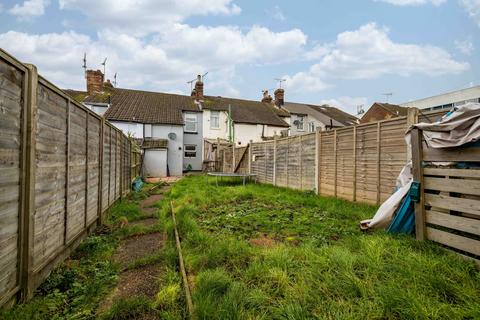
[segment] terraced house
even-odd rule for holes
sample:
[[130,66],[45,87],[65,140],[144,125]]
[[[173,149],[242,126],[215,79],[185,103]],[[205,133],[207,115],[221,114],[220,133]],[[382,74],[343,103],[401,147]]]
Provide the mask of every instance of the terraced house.
[[290,114],[284,109],[274,107],[271,103],[221,97],[205,96],[203,90],[203,81],[199,75],[191,96],[117,88],[113,87],[109,80],[104,81],[104,76],[100,70],[86,70],[87,91],[64,90],[92,110],[102,115],[117,127],[138,140],[144,150],[144,175],[149,176],[182,175],[183,171],[202,170],[203,138],[222,139],[233,141],[239,145],[244,145],[251,141],[259,141],[282,133],[288,134]]

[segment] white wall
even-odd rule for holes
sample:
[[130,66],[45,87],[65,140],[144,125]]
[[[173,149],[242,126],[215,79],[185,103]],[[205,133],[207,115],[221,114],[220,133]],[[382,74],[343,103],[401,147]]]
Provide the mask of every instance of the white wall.
[[124,133],[127,135],[131,134],[134,138],[143,138],[143,124],[140,123],[128,122],[110,121],[113,125],[119,129]]
[[243,146],[247,145],[251,141],[256,142],[263,141],[262,136],[267,137],[272,137],[275,135],[279,135],[282,130],[289,129],[286,127],[279,127],[266,125],[254,124],[243,124],[235,123],[234,127],[235,131],[235,142],[236,146]]
[[477,99],[477,103],[480,98],[480,86],[476,86],[474,87],[465,89],[446,93],[435,96],[417,100],[408,102],[401,104],[401,106],[408,107],[415,107],[421,109],[426,109],[444,105],[453,104],[460,102],[463,102],[468,100]]
[[211,116],[211,111],[204,109],[203,114],[203,138],[210,139],[214,139],[219,138],[224,139],[228,139],[227,115],[227,113],[223,111],[218,112],[220,116],[219,121],[219,128],[215,129],[211,128],[210,120]]
[[[168,149],[167,160],[169,172],[170,176],[181,176],[183,172],[183,125],[152,125],[152,138],[159,138],[168,140]],[[175,133],[176,135],[175,140],[170,139],[168,136],[169,133]]]
[[146,177],[152,177],[156,178],[163,177],[167,176],[167,149],[146,149],[144,157],[144,172]]
[[315,127],[316,128],[320,127],[322,129],[320,130],[325,130],[325,124],[313,117],[308,115],[304,117],[304,130],[301,131],[296,129],[296,126],[292,123],[297,119],[297,115],[292,115],[290,122],[290,135],[295,136],[293,135],[298,135],[312,132],[313,131],[309,131],[309,123],[314,123]]

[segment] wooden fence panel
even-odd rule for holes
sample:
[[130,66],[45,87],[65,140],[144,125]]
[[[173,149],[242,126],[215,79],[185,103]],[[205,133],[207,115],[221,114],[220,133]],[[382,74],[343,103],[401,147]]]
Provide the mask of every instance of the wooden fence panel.
[[35,187],[35,207],[33,231],[33,255],[32,264],[34,269],[40,269],[42,264],[47,263],[63,246],[66,242],[66,226],[68,222],[68,217],[66,212],[67,204],[67,182],[68,130],[68,100],[43,85],[39,85],[37,93],[38,113],[37,119],[36,148]]
[[320,185],[319,187],[321,195],[334,196],[335,194],[335,140],[335,136],[333,131],[329,131],[325,132],[322,132],[320,138],[320,157],[319,161],[320,179]]
[[273,141],[269,141],[264,144],[265,152],[265,183],[268,183],[273,184],[274,172],[274,156],[275,158],[274,151],[275,153],[274,147],[274,143]]
[[263,183],[267,183],[266,174],[266,151],[264,143],[252,143],[251,146],[252,149],[251,154],[252,158],[251,165],[251,173],[256,175],[258,181]]
[[276,158],[275,179],[276,185],[283,187],[288,187],[288,173],[287,169],[288,165],[287,166],[288,156],[288,149],[289,139],[281,139],[276,142]]
[[[126,172],[130,172],[131,143],[120,131],[116,130],[117,137],[115,149],[110,148],[111,139],[104,135],[102,140],[103,130],[113,131],[108,123],[102,128],[103,119],[75,101],[48,81],[38,75],[34,66],[23,64],[0,49],[0,104],[2,115],[0,123],[0,207],[0,306],[13,299],[16,293],[21,292],[19,298],[26,300],[32,297],[34,291],[48,275],[55,266],[68,256],[95,225],[103,211],[120,196],[120,182],[125,180]],[[110,175],[115,169],[114,192],[110,195]],[[112,157],[109,153],[115,151],[115,162],[111,163]],[[128,166],[123,172],[119,167],[124,163]],[[100,191],[100,179],[105,182]],[[120,154],[126,154],[125,159],[121,159]],[[130,190],[130,180],[125,195]],[[108,160],[101,165],[104,156]],[[126,180],[131,179],[130,173]]]
[[67,209],[66,240],[67,243],[77,236],[85,228],[86,212],[86,187],[87,180],[86,173],[86,158],[87,154],[86,143],[87,143],[86,130],[87,111],[81,109],[72,104],[69,104],[69,111],[68,144],[68,184]]
[[99,180],[101,171],[100,164],[100,152],[101,120],[89,114],[88,119],[88,156],[87,169],[88,167],[87,176],[88,185],[87,192],[87,209],[86,226],[90,225],[94,221],[96,220],[98,214],[99,198]]
[[301,143],[302,156],[301,157],[301,190],[315,190],[316,169],[315,168],[316,163],[315,159],[316,153],[316,146],[315,133],[302,136]]
[[378,123],[373,123],[362,126],[357,126],[356,133],[356,180],[356,197],[357,201],[372,203],[377,203],[377,191],[378,167],[377,163],[378,159]]
[[[423,140],[423,147],[418,150],[421,155],[414,164],[414,170],[420,171],[422,185],[422,199],[420,206],[416,206],[417,230],[425,229],[425,238],[438,243],[452,250],[469,259],[473,259],[480,266],[480,169],[474,167],[469,169],[469,161],[480,162],[480,155],[470,154],[467,161],[464,160],[465,156],[462,150],[469,148],[439,149],[428,148]],[[432,158],[432,154],[436,155],[431,160],[442,162],[462,162],[462,168],[457,168],[456,164],[435,167],[435,161],[426,167],[422,167],[422,160],[428,157]],[[417,238],[423,239],[422,235],[417,234]],[[420,130],[418,134],[421,138],[422,134]]]
[[353,128],[352,127],[345,129],[337,130],[336,165],[336,196],[348,200],[353,200],[354,169],[353,152],[354,145],[353,140]]
[[2,114],[0,118],[0,306],[18,291],[20,274],[19,267],[19,258],[21,250],[19,246],[19,232],[21,228],[20,218],[21,202],[22,164],[21,160],[22,150],[22,110],[24,106],[25,94],[24,90],[26,79],[26,69],[22,66],[0,58],[0,102]]

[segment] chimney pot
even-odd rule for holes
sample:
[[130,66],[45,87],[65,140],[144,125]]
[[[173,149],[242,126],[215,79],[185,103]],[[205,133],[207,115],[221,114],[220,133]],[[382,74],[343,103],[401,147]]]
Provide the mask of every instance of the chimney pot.
[[201,79],[201,75],[197,75],[197,81],[196,81],[194,89],[193,88],[191,96],[195,98],[195,99],[199,101],[204,99],[204,88],[203,90],[204,85]]
[[91,95],[97,92],[103,92],[104,77],[103,73],[99,70],[87,70],[86,73],[86,79],[87,91],[89,95]]
[[276,89],[274,93],[275,99],[275,105],[280,108],[281,107],[284,105],[284,97],[285,93],[284,89],[280,88],[278,89]]
[[261,101],[261,102],[266,103],[271,103],[273,100],[271,96],[269,95],[268,90],[264,90],[263,93],[263,97]]

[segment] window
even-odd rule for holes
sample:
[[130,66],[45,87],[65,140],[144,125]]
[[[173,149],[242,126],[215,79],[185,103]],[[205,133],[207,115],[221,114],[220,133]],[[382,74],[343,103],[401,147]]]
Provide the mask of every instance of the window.
[[304,116],[297,116],[297,119],[293,122],[295,126],[298,131],[303,131],[304,129]]
[[197,155],[197,146],[195,145],[184,145],[184,158],[195,158]]
[[309,122],[309,132],[315,132],[315,123],[313,122]]
[[210,114],[210,128],[213,129],[219,129],[219,119],[220,115],[219,111],[211,111]]
[[185,113],[185,120],[184,131],[187,132],[197,132],[197,115],[194,113]]

